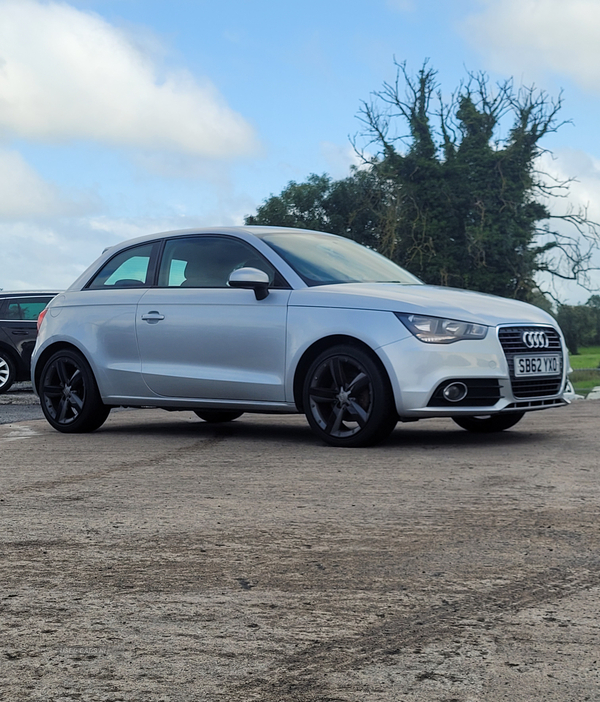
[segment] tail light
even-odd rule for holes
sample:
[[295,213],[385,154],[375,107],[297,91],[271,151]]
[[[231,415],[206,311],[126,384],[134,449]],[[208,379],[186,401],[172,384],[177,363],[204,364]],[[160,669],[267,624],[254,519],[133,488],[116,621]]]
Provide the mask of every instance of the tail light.
[[41,325],[45,317],[48,310],[46,307],[39,315],[37,321],[37,332],[39,333]]

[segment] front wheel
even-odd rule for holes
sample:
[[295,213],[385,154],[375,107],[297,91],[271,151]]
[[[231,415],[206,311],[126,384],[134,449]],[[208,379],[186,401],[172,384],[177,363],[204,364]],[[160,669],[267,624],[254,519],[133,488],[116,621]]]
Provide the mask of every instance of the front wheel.
[[9,390],[15,380],[16,374],[15,364],[10,356],[4,351],[0,350],[0,394],[5,393]]
[[360,447],[375,444],[388,436],[396,425],[398,419],[389,380],[384,370],[366,351],[352,345],[340,345],[331,348],[320,354],[311,365],[304,381],[303,396],[304,411],[314,433],[330,445],[344,447]]
[[512,427],[518,423],[523,417],[525,413],[521,412],[515,413],[505,413],[494,415],[480,416],[475,416],[453,417],[454,422],[462,428],[468,431],[476,433],[491,433],[503,431]]
[[49,423],[57,430],[64,433],[82,433],[94,431],[102,425],[108,416],[111,408],[103,404],[91,369],[86,360],[77,352],[65,349],[57,352],[45,363],[40,377],[39,393],[42,410]]

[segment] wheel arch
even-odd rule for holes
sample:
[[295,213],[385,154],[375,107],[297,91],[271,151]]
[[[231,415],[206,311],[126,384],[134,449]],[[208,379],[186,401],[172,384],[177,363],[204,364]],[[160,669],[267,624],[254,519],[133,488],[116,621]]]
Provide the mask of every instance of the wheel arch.
[[14,364],[18,373],[21,368],[23,363],[16,351],[8,345],[0,341],[0,349],[5,355],[9,356],[11,360]]
[[4,343],[0,343],[0,352],[8,367],[8,375],[1,388],[0,393],[3,394],[10,389],[14,382],[27,379],[28,375],[27,370],[23,361],[16,352]]
[[92,368],[89,360],[84,352],[74,344],[64,341],[59,341],[45,348],[38,358],[36,359],[35,372],[32,381],[35,389],[39,388],[39,381],[46,362],[55,352],[62,350],[71,350],[81,355]]
[[332,335],[318,340],[306,349],[302,355],[295,369],[293,385],[294,401],[300,413],[304,411],[302,398],[304,379],[312,363],[317,357],[321,353],[329,348],[342,344],[346,344],[354,346],[361,349],[367,353],[379,367],[393,391],[392,384],[384,364],[376,352],[369,345],[357,338],[347,335]]

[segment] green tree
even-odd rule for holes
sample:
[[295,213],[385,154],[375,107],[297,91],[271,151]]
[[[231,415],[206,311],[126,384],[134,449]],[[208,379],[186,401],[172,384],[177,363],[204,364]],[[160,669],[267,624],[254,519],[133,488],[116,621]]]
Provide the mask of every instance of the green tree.
[[589,346],[593,344],[597,334],[596,321],[597,316],[594,309],[585,305],[574,306],[564,305],[560,305],[556,317],[565,337],[565,341],[569,350],[573,354],[578,354],[580,346]]
[[246,217],[246,224],[254,224],[297,227],[334,233],[351,238],[376,248],[379,244],[377,233],[381,218],[383,190],[375,173],[371,170],[354,170],[351,176],[345,179],[335,181],[326,175],[310,175],[304,183],[290,182],[280,195],[270,197],[258,208],[257,213]]
[[[540,298],[535,276],[540,272],[585,283],[597,239],[595,225],[586,219],[585,213],[570,213],[560,218],[562,224],[558,228],[545,203],[548,197],[565,195],[569,182],[552,182],[535,169],[542,150],[541,139],[561,126],[557,118],[562,103],[535,89],[515,89],[511,80],[491,88],[485,74],[469,75],[446,104],[441,97],[435,71],[425,64],[413,79],[402,64],[397,64],[396,83],[385,85],[358,113],[364,129],[353,142],[365,165],[343,180],[335,181],[326,176],[310,176],[305,184],[290,183],[279,196],[271,196],[246,223],[317,228],[350,237],[379,250],[429,283],[469,288],[524,300]],[[565,224],[574,228],[566,233]]]
[[600,295],[592,295],[585,304],[587,308],[591,310],[592,315],[593,335],[591,342],[594,345],[600,345]]
[[563,331],[567,345],[571,353],[577,354],[582,346],[600,345],[600,295],[592,295],[584,305],[573,306],[569,305],[559,305],[557,310],[556,317]]

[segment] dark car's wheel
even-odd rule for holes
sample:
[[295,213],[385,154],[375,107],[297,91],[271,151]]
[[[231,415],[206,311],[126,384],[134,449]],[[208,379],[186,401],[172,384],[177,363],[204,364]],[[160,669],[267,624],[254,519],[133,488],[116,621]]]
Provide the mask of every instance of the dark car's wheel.
[[350,345],[339,345],[331,348],[320,354],[311,365],[304,381],[303,398],[304,410],[308,421],[315,434],[331,445],[343,447],[357,447],[371,445],[386,438],[394,428],[398,419],[394,404],[393,395],[386,373],[371,356],[360,348]]
[[61,350],[52,355],[44,366],[40,377],[39,392],[42,409],[47,420],[58,431],[66,433],[81,433],[94,431],[102,425],[108,416],[111,408],[103,404],[92,371],[87,362],[79,353],[68,350]]
[[0,394],[7,392],[10,388],[15,380],[16,374],[16,370],[14,362],[8,353],[0,349]]
[[230,410],[195,410],[194,413],[201,419],[209,423],[219,423],[232,421],[240,417],[243,413],[242,411]]
[[514,413],[504,413],[495,415],[479,416],[453,417],[454,422],[464,429],[471,432],[478,433],[490,433],[503,431],[512,427],[518,423],[523,417],[525,413],[520,412]]

